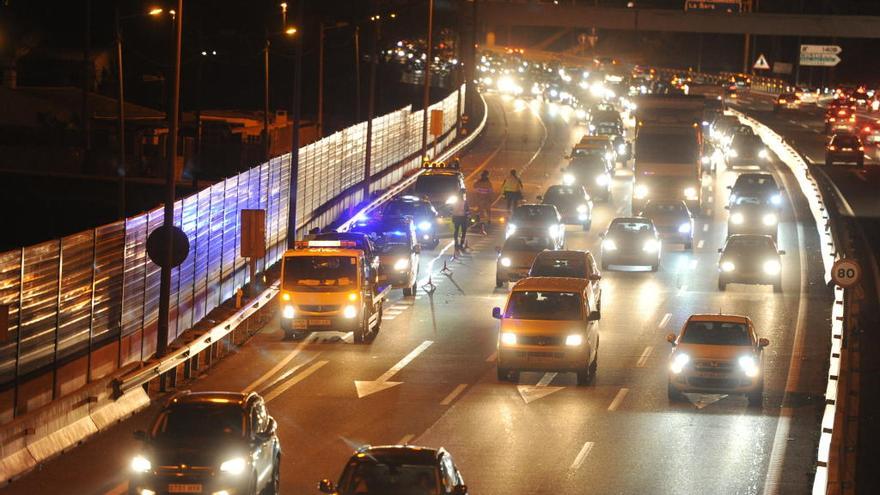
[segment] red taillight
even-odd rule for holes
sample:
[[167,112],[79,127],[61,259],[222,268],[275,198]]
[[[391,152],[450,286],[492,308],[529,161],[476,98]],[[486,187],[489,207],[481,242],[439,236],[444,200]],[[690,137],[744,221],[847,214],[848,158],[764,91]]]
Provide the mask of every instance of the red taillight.
[[858,150],[860,151],[864,151],[864,147],[863,146],[859,146]]
[[784,103],[782,104],[786,103],[786,100],[785,99],[781,99],[780,98],[779,103]]
[[867,126],[863,128],[863,132],[867,133],[871,131],[871,128],[868,126]]
[[838,113],[838,115],[846,115],[846,111],[842,110],[839,110]]

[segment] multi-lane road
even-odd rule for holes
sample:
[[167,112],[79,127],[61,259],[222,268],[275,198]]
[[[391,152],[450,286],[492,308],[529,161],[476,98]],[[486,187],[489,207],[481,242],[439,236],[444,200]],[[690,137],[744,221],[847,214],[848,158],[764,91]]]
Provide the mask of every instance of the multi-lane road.
[[[470,237],[471,253],[451,262],[449,241],[422,255],[421,286],[429,277],[438,289],[406,300],[397,290],[387,306],[381,332],[371,344],[357,345],[347,336],[322,334],[300,342],[283,341],[277,318],[243,347],[190,385],[193,390],[256,390],[264,396],[277,423],[283,450],[282,494],[316,493],[316,482],[323,477],[336,478],[352,451],[359,445],[406,443],[445,447],[453,453],[472,494],[695,493],[807,493],[812,482],[828,350],[830,292],[824,285],[815,229],[794,179],[776,162],[768,166],[787,191],[780,227],[780,247],[789,253],[783,259],[784,293],[775,295],[770,287],[732,286],[724,293],[717,292],[717,251],[725,239],[727,189],[737,174],[724,170],[704,180],[707,208],[697,220],[693,253],[676,246],[665,247],[659,272],[604,271],[598,378],[592,386],[577,387],[573,374],[522,373],[519,384],[497,382],[494,364],[497,328],[490,309],[501,304],[507,291],[495,288],[495,247],[503,241],[501,229]],[[664,335],[676,331],[691,313],[740,313],[752,318],[761,337],[767,337],[765,399],[761,408],[749,408],[744,396],[688,395],[688,402],[669,404],[666,395],[668,345]],[[585,130],[544,104],[488,95],[489,119],[485,134],[461,161],[471,181],[480,169],[489,170],[497,187],[511,168],[521,170],[530,200],[559,179],[564,156]],[[130,432],[145,428],[157,409],[158,399],[150,408],[6,487],[4,494],[69,493],[102,495],[127,491],[127,463],[137,447]],[[591,232],[569,227],[567,247],[598,251],[600,234],[613,217],[629,214],[630,175],[620,171],[614,182],[614,200],[609,204],[597,203]],[[445,261],[452,274],[439,273]]]

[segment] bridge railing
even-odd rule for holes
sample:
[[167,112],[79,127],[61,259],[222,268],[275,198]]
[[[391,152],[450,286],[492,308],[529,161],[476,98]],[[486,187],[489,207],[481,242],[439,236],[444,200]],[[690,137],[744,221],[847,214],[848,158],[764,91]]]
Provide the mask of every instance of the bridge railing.
[[[130,218],[40,244],[0,253],[0,311],[8,311],[8,331],[0,337],[0,423],[6,422],[119,369],[145,360],[155,354],[158,318],[159,268],[147,257],[145,245],[148,234],[164,222],[161,207]],[[184,230],[190,241],[189,256],[173,271],[169,338],[171,342],[250,281],[246,260],[240,256],[240,210],[253,208],[266,209],[267,254],[256,263],[259,271],[271,266],[281,257],[287,245],[291,163],[287,153],[175,202],[175,224]],[[299,149],[296,236],[315,225],[325,225],[350,208],[362,202],[366,145],[366,123],[360,123]],[[374,119],[371,156],[371,192],[387,188],[420,167],[422,112],[407,107]],[[437,150],[443,150],[455,137],[456,123],[464,108],[463,86],[429,108],[444,110],[443,133],[438,139]]]

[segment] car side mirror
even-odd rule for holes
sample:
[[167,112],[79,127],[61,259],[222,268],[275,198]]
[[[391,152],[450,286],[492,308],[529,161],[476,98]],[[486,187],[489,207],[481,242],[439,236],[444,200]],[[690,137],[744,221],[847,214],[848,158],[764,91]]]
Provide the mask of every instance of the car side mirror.
[[336,494],[336,487],[334,483],[328,479],[323,479],[318,483],[318,488],[321,493],[332,494]]
[[728,185],[727,187],[726,185],[726,189],[731,190],[733,189],[732,186]]
[[784,255],[787,253],[783,250],[779,250],[778,253],[780,255]]
[[502,317],[501,308],[499,307],[494,307],[492,311],[492,314],[493,318],[497,319],[501,319]]
[[587,321],[599,321],[601,317],[599,311],[590,311],[588,316]]
[[675,346],[676,344],[676,335],[673,333],[669,333],[671,334],[667,334],[666,339],[671,345]]
[[594,282],[599,281],[602,279],[601,275],[597,274],[593,274],[589,276],[589,280]]
[[256,437],[261,441],[265,441],[269,439],[274,436],[277,430],[277,423],[275,419],[270,417],[267,424],[266,429],[262,431],[257,433]]
[[605,233],[600,233],[598,237],[601,239],[605,239],[606,235]]
[[468,489],[466,485],[456,485],[453,490],[453,494],[458,495],[467,495],[468,491]]
[[769,339],[765,338],[760,338],[758,342],[758,346],[762,348],[768,346],[770,343]]
[[147,435],[146,431],[142,430],[138,430],[133,432],[133,436],[135,440],[142,441],[146,441],[147,439]]

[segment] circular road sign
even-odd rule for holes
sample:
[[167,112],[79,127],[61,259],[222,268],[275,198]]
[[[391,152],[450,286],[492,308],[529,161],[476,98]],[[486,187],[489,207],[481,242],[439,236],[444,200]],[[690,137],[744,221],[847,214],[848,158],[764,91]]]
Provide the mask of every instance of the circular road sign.
[[147,239],[146,246],[147,253],[152,261],[157,265],[161,267],[165,264],[165,258],[164,249],[169,235],[171,236],[172,248],[172,258],[170,266],[172,268],[181,264],[186,258],[189,252],[190,244],[186,235],[180,228],[173,226],[169,229],[162,225],[151,232]]
[[839,286],[843,288],[849,288],[854,286],[859,283],[862,275],[862,270],[860,265],[856,260],[848,258],[843,258],[836,261],[832,268],[832,280]]

